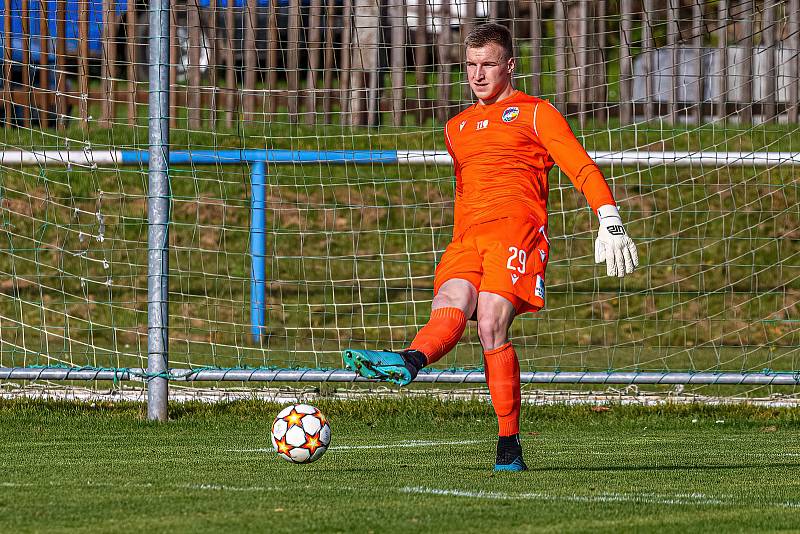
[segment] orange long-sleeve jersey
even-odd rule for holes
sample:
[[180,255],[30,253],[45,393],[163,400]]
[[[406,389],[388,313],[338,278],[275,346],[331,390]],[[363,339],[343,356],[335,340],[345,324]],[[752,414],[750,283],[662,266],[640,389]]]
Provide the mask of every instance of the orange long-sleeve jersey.
[[475,104],[449,120],[445,128],[445,138],[448,150],[454,161],[456,181],[455,224],[454,235],[459,235],[472,225],[505,217],[527,217],[531,215],[544,226],[547,222],[548,174],[555,162],[569,178],[575,187],[584,194],[593,210],[607,204],[616,205],[613,196],[601,172],[574,135],[565,119],[549,102],[515,90],[508,98],[490,105]]

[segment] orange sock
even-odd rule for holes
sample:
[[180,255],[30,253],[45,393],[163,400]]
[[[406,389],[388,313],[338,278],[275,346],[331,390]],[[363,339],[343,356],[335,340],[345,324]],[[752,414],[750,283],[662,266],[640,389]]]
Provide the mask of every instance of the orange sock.
[[519,425],[521,401],[520,370],[518,359],[511,342],[509,342],[498,348],[484,352],[485,374],[490,393],[493,406],[498,419],[499,436],[511,436],[519,433]]
[[458,342],[462,336],[466,325],[466,316],[459,308],[450,307],[437,309],[432,311],[429,322],[419,331],[409,348],[421,352],[426,356],[428,365],[436,362],[451,350]]

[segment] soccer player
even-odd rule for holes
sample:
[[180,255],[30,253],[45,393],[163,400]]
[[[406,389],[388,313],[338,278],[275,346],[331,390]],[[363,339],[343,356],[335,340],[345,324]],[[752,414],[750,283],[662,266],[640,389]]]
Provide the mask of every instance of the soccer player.
[[613,195],[602,174],[575,137],[563,116],[547,101],[520,92],[513,87],[512,77],[515,66],[511,34],[505,27],[493,23],[476,26],[465,39],[467,77],[477,102],[447,122],[444,133],[447,148],[454,162],[456,181],[453,237],[436,269],[430,321],[420,330],[408,349],[398,352],[349,349],[342,354],[347,367],[365,377],[381,379],[405,385],[411,382],[422,368],[439,360],[459,342],[469,318],[477,318],[478,334],[483,348],[485,373],[499,428],[495,471],[525,471],[519,435],[521,395],[519,361],[507,334],[515,315],[540,310],[545,304],[545,269],[550,255],[547,228],[548,174],[554,163],[567,175],[599,217],[599,230],[595,245],[595,262],[607,262],[607,275],[623,277],[639,265],[635,245],[625,231]]

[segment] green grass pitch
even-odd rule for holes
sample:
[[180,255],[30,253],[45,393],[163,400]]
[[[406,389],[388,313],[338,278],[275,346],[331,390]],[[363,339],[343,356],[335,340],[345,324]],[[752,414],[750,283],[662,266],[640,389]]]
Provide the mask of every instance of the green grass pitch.
[[332,448],[315,465],[295,466],[280,460],[269,450],[268,427],[281,406],[259,402],[173,405],[169,424],[151,424],[143,419],[143,405],[46,403],[27,401],[0,401],[0,532],[107,532],[111,531],[214,532],[225,531],[314,532],[618,532],[623,531],[702,532],[765,531],[796,528],[800,502],[800,481],[794,474],[800,466],[800,419],[795,410],[743,407],[678,406],[655,408],[613,406],[608,411],[582,407],[524,407],[522,429],[529,472],[518,474],[492,473],[495,420],[488,403],[444,402],[428,397],[417,399],[314,402],[329,414],[333,430]]

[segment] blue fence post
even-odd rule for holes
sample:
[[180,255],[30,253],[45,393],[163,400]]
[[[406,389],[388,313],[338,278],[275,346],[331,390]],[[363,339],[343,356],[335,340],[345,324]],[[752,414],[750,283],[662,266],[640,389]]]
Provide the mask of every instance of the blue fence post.
[[258,344],[266,326],[266,190],[265,161],[253,161],[251,171],[251,214],[250,237],[251,265],[251,332],[254,343]]

